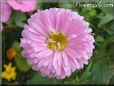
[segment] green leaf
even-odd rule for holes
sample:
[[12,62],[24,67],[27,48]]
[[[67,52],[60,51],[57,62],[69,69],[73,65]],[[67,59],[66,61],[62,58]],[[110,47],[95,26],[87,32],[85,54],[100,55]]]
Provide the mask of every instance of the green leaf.
[[110,35],[114,35],[114,20],[112,24],[112,25],[106,29],[107,33]]
[[109,13],[113,13],[113,7],[106,7],[108,8],[104,7],[100,7],[99,10],[100,8],[102,12],[106,14]]
[[108,82],[110,78],[111,68],[110,64],[110,60],[108,59],[109,58],[105,59],[107,57],[105,57],[102,59],[100,59],[95,62],[92,67],[92,71],[91,82],[93,84],[108,84]]
[[96,16],[96,14],[97,14],[95,9],[93,9],[89,11],[89,15],[92,17]]
[[61,84],[62,82],[62,80],[58,80],[53,78],[49,78],[40,76],[41,75],[37,72],[35,72],[32,79],[27,81],[28,86],[30,84]]
[[99,23],[98,26],[99,27],[100,27],[105,24],[109,22],[114,19],[114,18],[112,14],[108,14],[103,17],[102,18]]
[[26,72],[32,67],[29,65],[28,64],[25,58],[24,58],[18,53],[16,56],[15,60],[17,68],[21,71],[24,72]]
[[20,52],[21,51],[19,46],[19,42],[15,41],[12,46],[12,48],[16,49],[17,52]]
[[27,64],[26,59],[22,57],[21,52],[21,50],[19,46],[19,42],[15,41],[12,46],[12,48],[16,49],[17,53],[16,57],[15,58],[15,62],[18,69],[23,72],[27,72],[30,68],[30,65]]
[[9,25],[13,24],[14,20],[13,19],[13,14],[12,12],[8,21],[6,23]]
[[109,83],[110,84],[114,84],[114,64],[112,64],[112,69],[110,78]]
[[19,11],[17,11],[13,12],[12,16],[13,14],[13,19],[16,25],[20,27],[23,27],[25,23],[23,22],[26,21],[27,17],[26,17],[25,13],[23,13]]
[[61,8],[72,8],[74,6],[72,4],[68,3],[64,3],[60,2],[59,5]]
[[104,40],[103,36],[98,35],[96,38],[96,41],[99,42],[103,42]]
[[114,75],[113,75],[109,83],[109,84],[114,85]]
[[84,71],[84,68],[82,72],[80,71],[82,73],[74,73],[74,76],[72,73],[72,76],[65,79],[64,84],[87,84],[90,80],[91,72],[92,62],[90,62]]
[[87,80],[90,76],[91,75],[91,71],[92,63],[90,63],[87,67],[86,69],[80,77],[80,80],[83,81]]
[[109,38],[105,40],[105,41],[102,46],[104,48],[105,48],[111,44],[114,40],[114,36],[112,35],[110,36],[109,37]]

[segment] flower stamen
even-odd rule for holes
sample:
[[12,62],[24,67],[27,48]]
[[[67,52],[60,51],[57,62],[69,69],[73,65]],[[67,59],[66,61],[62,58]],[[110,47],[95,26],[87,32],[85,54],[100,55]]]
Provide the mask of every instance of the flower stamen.
[[67,37],[62,33],[61,32],[57,32],[55,33],[51,32],[48,38],[48,48],[55,51],[56,50],[63,50],[67,47],[68,43]]

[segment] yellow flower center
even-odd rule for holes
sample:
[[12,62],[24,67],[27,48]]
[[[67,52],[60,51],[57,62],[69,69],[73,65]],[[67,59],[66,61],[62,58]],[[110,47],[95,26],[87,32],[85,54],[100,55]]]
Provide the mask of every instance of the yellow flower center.
[[67,37],[62,33],[58,32],[55,33],[51,32],[48,38],[48,48],[55,51],[56,50],[63,50],[67,47],[68,43]]
[[10,69],[6,71],[7,76],[8,75],[12,74],[12,70]]

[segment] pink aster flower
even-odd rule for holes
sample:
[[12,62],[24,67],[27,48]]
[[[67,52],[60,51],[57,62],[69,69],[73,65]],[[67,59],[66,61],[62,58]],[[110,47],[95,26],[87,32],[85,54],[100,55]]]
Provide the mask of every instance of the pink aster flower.
[[0,0],[1,6],[1,18],[2,22],[7,22],[11,14],[12,9],[11,8],[7,3],[6,1],[2,1],[2,3]]
[[28,24],[26,24],[22,33],[21,44],[19,45],[23,48],[22,55],[27,59],[28,63],[33,65],[33,70],[40,71],[41,75],[55,78],[54,77],[58,79],[64,79],[65,77],[69,77],[74,71],[82,69],[84,66],[84,64],[88,64],[88,61],[92,55],[92,54],[94,47],[93,42],[94,44],[94,39],[92,35],[91,34],[92,29],[90,28],[88,22],[85,21],[82,16],[78,15],[78,13],[76,12],[72,12],[72,11],[68,9],[58,8],[52,8],[41,11],[40,11],[31,16],[32,17],[28,20]]
[[27,12],[32,11],[36,8],[36,4],[37,4],[36,0],[7,0],[8,4],[15,10],[19,10],[23,12]]

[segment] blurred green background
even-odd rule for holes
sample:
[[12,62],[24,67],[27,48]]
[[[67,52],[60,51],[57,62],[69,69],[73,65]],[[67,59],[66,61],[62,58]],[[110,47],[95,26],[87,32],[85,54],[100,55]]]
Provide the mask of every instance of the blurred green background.
[[[41,77],[38,72],[36,72],[32,70],[30,65],[28,65],[26,61],[21,55],[21,50],[22,50],[19,46],[21,36],[21,32],[23,29],[24,24],[26,23],[28,18],[30,17],[27,13],[23,13],[19,11],[13,11],[10,18],[8,22],[4,24],[4,29],[2,35],[2,65],[7,64],[11,61],[16,68],[16,79],[11,81],[8,81],[4,79],[2,79],[2,83],[5,84],[114,84],[114,14],[113,9],[114,11],[114,6],[112,7],[102,7],[104,6],[98,7],[81,7],[80,5],[76,5],[76,2],[72,0],[69,2],[38,2],[38,4],[37,8],[34,12],[35,14],[36,10],[41,10],[54,7],[65,8],[67,8],[77,12],[82,16],[84,16],[85,20],[89,22],[90,24],[91,29],[92,27],[94,37],[96,42],[94,43],[95,47],[93,54],[93,55],[89,61],[89,64],[85,66],[83,70],[77,71],[72,74],[73,75],[68,78],[66,78],[63,80],[51,79],[46,77],[46,78]],[[9,48],[13,48],[15,49],[17,54],[16,55],[14,59],[10,60],[7,57],[7,52]],[[84,2],[81,2],[82,4],[86,3],[94,3],[95,5],[95,2],[91,2],[88,0]],[[104,4],[110,4],[105,2],[104,2]]]

